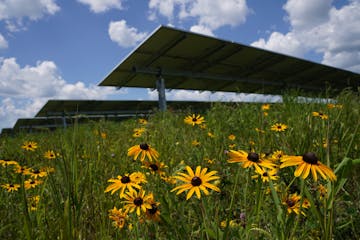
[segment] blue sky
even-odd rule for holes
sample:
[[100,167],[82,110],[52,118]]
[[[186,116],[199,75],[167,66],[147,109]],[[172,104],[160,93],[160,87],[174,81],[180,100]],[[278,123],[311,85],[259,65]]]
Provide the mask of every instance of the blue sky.
[[[149,34],[160,25],[168,25],[181,29],[192,31],[295,56],[360,73],[360,0],[261,0],[135,0],[0,0],[0,128],[12,127],[18,118],[33,117],[48,99],[157,99],[157,93],[148,89],[118,89],[96,86],[105,76]],[[212,100],[216,99],[247,100],[258,97],[254,95],[180,91],[167,92],[167,99]]]

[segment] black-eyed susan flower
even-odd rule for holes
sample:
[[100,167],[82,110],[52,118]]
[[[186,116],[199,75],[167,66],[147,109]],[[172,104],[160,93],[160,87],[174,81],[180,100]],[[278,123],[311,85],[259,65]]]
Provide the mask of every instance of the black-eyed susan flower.
[[263,104],[261,107],[262,110],[264,111],[268,111],[270,108],[270,104]]
[[35,211],[39,208],[38,207],[40,200],[40,196],[38,195],[34,196],[32,196],[28,198],[28,207],[30,211]]
[[47,159],[55,159],[56,157],[56,155],[54,151],[53,150],[49,150],[44,153],[44,157]]
[[271,130],[277,132],[282,132],[286,130],[288,128],[287,125],[286,125],[282,123],[275,123],[275,124],[271,126]]
[[132,136],[136,138],[142,136],[142,133],[145,132],[145,128],[136,128],[134,129],[133,130],[133,135]]
[[165,174],[164,169],[168,167],[164,164],[164,163],[157,160],[155,161],[144,161],[143,163],[143,167],[149,169],[152,174],[157,174],[161,175]]
[[285,156],[284,152],[280,150],[277,150],[273,152],[271,156],[271,160],[273,160],[275,162],[280,161],[283,156]]
[[133,146],[128,149],[128,156],[133,156],[133,159],[136,160],[141,153],[140,161],[144,161],[145,157],[147,157],[151,162],[154,158],[155,161],[159,156],[159,154],[156,150],[146,143],[141,143],[141,144]]
[[312,114],[315,118],[316,117],[320,118],[324,120],[328,119],[328,115],[324,114],[326,113],[318,112],[312,112]]
[[36,148],[38,148],[37,143],[33,141],[27,141],[23,143],[22,148],[28,151],[35,151]]
[[197,140],[194,140],[190,143],[194,146],[200,146],[201,143]]
[[287,206],[287,213],[290,214],[293,212],[299,215],[300,213],[305,216],[306,215],[304,211],[301,210],[301,208],[303,209],[308,208],[310,207],[310,203],[309,200],[305,199],[304,198],[302,205],[300,205],[301,201],[301,195],[300,197],[297,193],[293,193],[286,196],[285,197],[282,201],[282,204],[286,206]]
[[121,229],[125,226],[128,216],[126,211],[122,209],[117,209],[115,206],[114,208],[109,210],[109,217],[113,222],[113,226],[119,229]]
[[37,169],[31,169],[29,174],[30,174],[31,177],[35,179],[39,178],[38,177],[40,178],[45,177],[49,174],[48,173],[46,169],[39,169],[35,168]]
[[139,191],[135,191],[135,190],[127,192],[124,197],[126,200],[122,202],[126,205],[124,205],[124,209],[130,213],[131,213],[135,211],[138,216],[140,216],[141,212],[146,212],[147,210],[152,208],[151,204],[150,204],[153,199],[153,194],[151,193],[147,195],[145,195],[145,190],[144,192],[141,188]]
[[0,164],[4,167],[5,167],[9,165],[18,165],[18,162],[13,160],[4,159],[0,159]]
[[319,185],[317,188],[319,195],[319,199],[321,200],[325,198],[326,200],[327,196],[327,189],[324,185],[320,184]]
[[141,173],[143,172],[136,171],[138,172],[133,172],[131,175],[131,179],[138,184],[148,183],[147,182],[145,174]]
[[146,219],[151,220],[157,222],[161,221],[160,220],[160,212],[159,207],[160,203],[155,201],[153,200],[155,199],[151,199],[150,198],[149,203],[151,207],[152,208],[147,208],[145,213]]
[[275,164],[270,161],[266,159],[264,159],[265,154],[260,154],[260,155],[254,152],[249,153],[245,151],[241,150],[236,151],[234,150],[229,150],[228,155],[231,158],[227,161],[230,163],[241,163],[243,168],[245,168],[254,167],[257,171],[261,172],[261,168],[260,167],[270,168],[274,168]]
[[8,184],[3,184],[0,186],[9,192],[19,191],[17,190],[20,188],[20,184],[12,184],[6,183]]
[[43,181],[42,180],[34,179],[28,179],[24,181],[24,186],[26,190],[33,188],[34,188],[39,185],[43,183]]
[[193,126],[198,125],[200,125],[205,122],[204,117],[203,117],[198,114],[199,115],[191,114],[193,115],[186,116],[184,120],[185,123]]
[[251,177],[255,179],[258,178],[260,176],[263,182],[269,182],[271,178],[272,181],[277,181],[279,178],[278,173],[278,169],[276,168],[271,169],[264,168],[260,168],[255,170],[255,172],[259,175],[255,175]]
[[302,156],[284,156],[281,160],[282,164],[281,162],[280,168],[282,168],[292,166],[297,166],[297,168],[293,174],[297,177],[301,176],[304,179],[306,179],[311,171],[313,177],[316,182],[318,178],[318,173],[320,174],[322,178],[327,179],[331,181],[336,181],[336,176],[332,170],[328,167],[320,162],[315,153],[309,152],[307,153],[306,153]]
[[178,176],[173,176],[178,180],[185,182],[185,183],[172,189],[170,192],[177,191],[177,195],[183,192],[188,190],[186,198],[187,201],[195,193],[198,199],[202,198],[201,197],[201,191],[203,191],[205,195],[209,194],[207,187],[215,191],[220,192],[219,188],[213,184],[209,183],[211,181],[216,180],[220,178],[219,176],[214,176],[218,171],[211,171],[207,173],[208,168],[201,168],[201,166],[196,167],[195,174],[190,166],[185,166],[188,174],[182,173],[178,173]]
[[25,167],[27,166],[22,166],[18,164],[16,165],[15,166],[14,172],[19,174],[26,175],[30,175],[32,169],[30,168]]
[[228,137],[228,138],[230,141],[234,141],[236,138],[237,137],[233,134],[230,134]]
[[141,189],[138,179],[135,179],[136,176],[135,176],[133,172],[132,174],[125,174],[122,176],[117,176],[117,178],[112,178],[107,181],[113,184],[108,186],[105,190],[105,193],[111,191],[111,194],[113,194],[117,191],[120,190],[120,198],[124,197],[125,195],[124,193],[127,188],[129,191],[133,191],[135,189],[133,188],[140,189]]
[[138,118],[138,122],[143,125],[147,125],[148,121],[145,119],[144,118],[140,118],[139,120]]

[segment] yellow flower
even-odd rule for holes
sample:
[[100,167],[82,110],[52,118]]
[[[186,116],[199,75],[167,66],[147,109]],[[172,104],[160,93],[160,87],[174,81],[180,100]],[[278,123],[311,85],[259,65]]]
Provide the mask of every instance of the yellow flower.
[[38,147],[36,142],[30,141],[26,141],[22,146],[22,148],[28,151],[36,151],[34,150]]
[[0,164],[4,167],[8,166],[9,165],[18,165],[18,162],[17,162],[13,160],[3,159],[5,160],[1,159],[0,162]]
[[186,117],[185,117],[184,121],[185,123],[193,126],[198,125],[200,125],[205,122],[204,117],[203,117],[198,114],[197,117],[195,114],[191,114],[193,115],[190,115]]
[[35,179],[29,179],[24,181],[24,185],[26,190],[33,188],[34,188],[38,185],[42,184],[43,182],[43,181]]
[[216,137],[215,136],[213,133],[209,132],[208,131],[208,136],[212,138]]
[[199,146],[200,144],[201,143],[197,140],[193,140],[192,143],[193,146]]
[[150,220],[158,222],[160,221],[160,212],[159,207],[160,203],[159,202],[155,202],[152,198],[151,200],[150,198],[149,203],[151,206],[151,208],[147,208],[146,211],[146,217],[149,221]]
[[55,159],[56,157],[56,155],[53,150],[49,150],[44,153],[44,157],[48,159]]
[[285,156],[281,159],[282,165],[281,163],[280,168],[282,168],[292,166],[297,166],[297,168],[293,174],[297,177],[301,176],[304,179],[306,179],[311,171],[313,177],[316,182],[318,178],[317,172],[318,173],[325,179],[330,179],[330,181],[336,181],[336,176],[332,170],[328,167],[320,162],[315,154],[316,153],[309,152],[307,153],[306,153],[302,156]]
[[265,111],[269,110],[270,108],[270,104],[263,104],[261,107],[262,110]]
[[143,162],[144,166],[142,166],[150,170],[152,174],[156,173],[160,175],[161,175],[165,174],[164,169],[168,167],[163,163],[157,160],[155,161],[145,161]]
[[278,180],[279,178],[278,174],[277,176],[278,170],[276,168],[270,169],[262,168],[260,168],[255,170],[255,172],[259,174],[251,177],[254,178],[258,178],[258,176],[261,176],[262,181],[265,182],[269,182],[270,179],[274,181]]
[[0,186],[5,189],[9,192],[19,191],[17,190],[20,188],[20,184],[4,184]]
[[150,204],[152,199],[153,200],[153,194],[145,195],[145,190],[144,192],[141,188],[139,192],[138,192],[134,190],[126,193],[124,197],[126,200],[122,202],[125,204],[124,209],[130,213],[135,211],[136,209],[136,213],[139,217],[141,213],[141,211],[145,213],[147,210],[152,208],[151,204]]
[[[297,214],[297,215],[301,213],[301,214],[305,216],[306,215],[304,211],[300,211],[300,207],[301,197],[295,193],[287,196],[283,199],[282,204],[287,206],[287,210],[288,214],[291,214],[293,212]],[[303,203],[301,206],[302,208],[306,208],[310,207],[310,203],[306,198],[305,200],[304,198]]]
[[188,174],[182,173],[178,173],[178,176],[175,176],[176,179],[181,181],[185,183],[172,189],[171,192],[175,191],[179,191],[175,194],[178,194],[177,195],[183,192],[188,190],[187,197],[186,195],[186,200],[188,200],[195,193],[198,199],[202,198],[201,197],[201,191],[203,191],[205,195],[209,195],[209,191],[206,189],[209,188],[215,191],[220,192],[220,189],[216,186],[208,182],[211,181],[221,178],[217,176],[213,176],[218,172],[216,171],[212,171],[207,173],[208,168],[205,168],[201,169],[201,166],[197,166],[195,172],[192,170],[190,166],[186,166],[186,171],[187,170]]
[[141,153],[141,155],[140,160],[143,161],[147,156],[150,161],[152,161],[154,158],[155,160],[159,157],[159,153],[149,145],[146,143],[141,143],[141,144],[133,146],[128,149],[128,156],[133,156],[133,159],[136,160]]
[[48,174],[47,169],[30,169],[29,175],[33,178],[36,179],[39,177],[39,178],[46,177]]
[[325,114],[321,112],[312,112],[312,114],[314,117],[318,117],[324,120],[328,119],[328,115]]
[[233,134],[230,134],[228,137],[229,140],[234,141],[236,138],[237,137]]
[[230,158],[228,161],[230,163],[242,163],[241,167],[246,168],[248,168],[253,166],[259,172],[263,171],[260,167],[260,166],[268,168],[274,168],[275,164],[268,160],[264,159],[263,160],[264,155],[253,152],[248,153],[242,150],[234,151],[236,150],[229,150],[228,154]]
[[140,189],[141,189],[141,186],[139,185],[139,181],[140,180],[136,179],[136,174],[134,173],[130,174],[124,174],[124,176],[117,176],[117,178],[112,178],[107,181],[111,183],[113,183],[107,187],[105,191],[105,193],[111,191],[111,194],[115,193],[116,191],[120,190],[120,198],[124,197],[125,195],[124,193],[127,188],[129,191],[133,191],[135,189],[133,188]]
[[288,128],[287,125],[280,123],[275,123],[275,124],[271,126],[271,130],[274,131],[278,132],[282,132],[286,130]]
[[139,123],[145,125],[149,122],[145,119],[142,118],[138,120]]
[[122,229],[125,225],[127,218],[128,218],[127,211],[126,211],[122,209],[117,209],[115,206],[113,209],[109,210],[109,217],[112,221],[113,219],[113,225],[117,228]]

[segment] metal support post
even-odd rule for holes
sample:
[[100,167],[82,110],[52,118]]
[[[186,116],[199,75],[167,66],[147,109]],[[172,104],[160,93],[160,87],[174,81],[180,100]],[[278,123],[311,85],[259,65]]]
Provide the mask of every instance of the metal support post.
[[156,82],[156,86],[158,91],[159,101],[159,110],[162,111],[166,111],[167,107],[166,104],[165,87],[165,81],[160,74],[158,77],[158,80]]

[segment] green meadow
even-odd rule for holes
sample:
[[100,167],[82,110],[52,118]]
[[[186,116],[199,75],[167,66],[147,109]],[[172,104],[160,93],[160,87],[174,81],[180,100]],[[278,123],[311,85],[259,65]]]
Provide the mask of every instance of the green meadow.
[[289,94],[283,95],[283,103],[214,103],[211,108],[202,111],[190,109],[170,110],[119,122],[101,121],[72,125],[65,129],[32,133],[22,133],[0,139],[0,239],[165,239],[360,239],[360,128],[360,96],[350,91],[344,91],[331,101],[312,101]]

